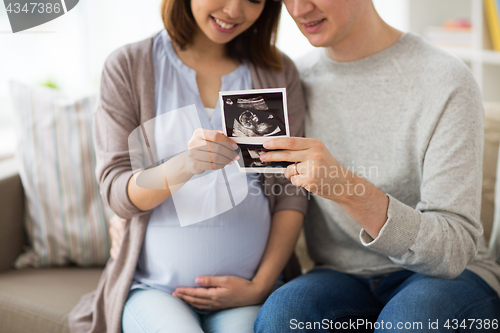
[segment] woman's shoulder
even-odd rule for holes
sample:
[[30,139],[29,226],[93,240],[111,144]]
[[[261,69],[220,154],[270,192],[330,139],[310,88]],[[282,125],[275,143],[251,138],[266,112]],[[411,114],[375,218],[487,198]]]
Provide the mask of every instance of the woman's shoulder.
[[155,33],[154,35],[140,41],[123,45],[112,52],[107,58],[105,62],[104,69],[107,70],[128,69],[134,72],[152,64],[152,59],[153,45],[158,33]]
[[295,63],[289,56],[284,53],[280,51],[283,64],[283,71],[285,75],[287,78],[287,82],[293,81],[296,80],[300,80],[300,75]]
[[[270,85],[276,87],[280,87],[287,86],[292,82],[300,80],[299,74],[297,68],[291,58],[287,55],[279,50],[282,63],[282,69],[278,71],[274,69],[270,68],[265,68],[253,66],[252,71],[254,75],[254,81],[256,80],[263,85]],[[266,86],[261,88],[267,88]]]

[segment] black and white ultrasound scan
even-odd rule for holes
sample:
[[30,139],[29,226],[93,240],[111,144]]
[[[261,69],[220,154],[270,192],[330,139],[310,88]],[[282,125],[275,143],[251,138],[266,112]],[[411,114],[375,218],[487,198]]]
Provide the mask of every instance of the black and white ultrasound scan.
[[224,134],[235,141],[239,146],[241,150],[242,158],[239,162],[240,171],[247,172],[276,173],[282,173],[289,163],[285,162],[281,162],[265,163],[260,161],[259,156],[262,152],[266,151],[261,144],[272,138],[286,137],[290,137],[286,97],[286,88],[279,88],[277,89],[258,89],[239,91],[220,92],[220,101],[223,111],[223,124]]

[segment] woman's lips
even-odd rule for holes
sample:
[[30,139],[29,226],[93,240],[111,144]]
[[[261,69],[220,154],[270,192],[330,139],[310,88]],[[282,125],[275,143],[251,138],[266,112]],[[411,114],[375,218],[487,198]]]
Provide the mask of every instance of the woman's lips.
[[223,33],[227,33],[229,34],[234,32],[238,26],[240,24],[234,23],[228,23],[219,19],[217,19],[211,16],[211,20],[216,30]]
[[319,31],[325,23],[326,19],[321,19],[321,20],[304,23],[303,24],[305,31],[309,33],[313,33]]

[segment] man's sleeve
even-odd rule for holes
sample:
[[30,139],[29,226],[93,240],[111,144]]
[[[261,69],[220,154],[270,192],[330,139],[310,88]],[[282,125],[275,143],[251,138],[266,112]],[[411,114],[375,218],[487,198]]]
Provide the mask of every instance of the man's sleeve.
[[361,242],[367,247],[386,255],[395,263],[407,269],[431,276],[452,279],[460,275],[476,255],[478,241],[482,234],[482,227],[479,220],[482,178],[482,160],[484,131],[483,127],[484,117],[481,94],[474,79],[468,71],[464,70],[462,74],[457,76],[446,95],[441,112],[436,119],[435,126],[429,133],[428,146],[425,151],[422,167],[422,176],[420,192],[421,200],[414,209],[389,195],[388,219],[375,240],[362,229],[360,235]]

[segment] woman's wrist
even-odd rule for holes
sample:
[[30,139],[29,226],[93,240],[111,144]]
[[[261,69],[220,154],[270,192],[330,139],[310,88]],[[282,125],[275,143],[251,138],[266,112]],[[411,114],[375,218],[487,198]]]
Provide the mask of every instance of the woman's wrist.
[[259,303],[263,302],[270,295],[277,280],[277,278],[267,277],[267,278],[262,276],[256,275],[252,280],[252,284],[254,284],[255,290],[259,298]]

